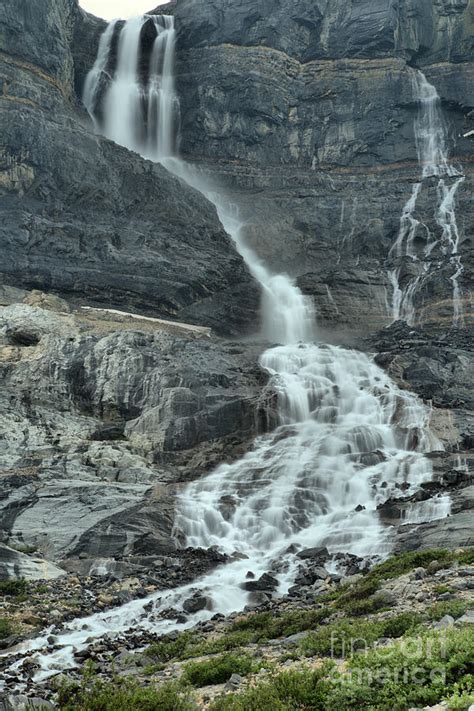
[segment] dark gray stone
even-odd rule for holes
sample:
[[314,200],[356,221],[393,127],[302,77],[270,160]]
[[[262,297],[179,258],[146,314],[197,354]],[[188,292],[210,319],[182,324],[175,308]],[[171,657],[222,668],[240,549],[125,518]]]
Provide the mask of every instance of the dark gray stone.
[[206,608],[208,603],[208,599],[204,596],[199,593],[197,593],[191,597],[185,600],[183,604],[183,610],[187,613],[192,614],[200,611]]
[[[86,303],[94,303],[211,325],[220,332],[236,333],[254,320],[259,294],[247,270],[218,221],[214,207],[198,193],[170,175],[164,168],[93,134],[91,122],[78,107],[74,93],[73,58],[71,47],[72,31],[76,22],[83,22],[84,16],[73,0],[59,0],[54,3],[7,0],[3,7],[0,37],[3,97],[1,109],[2,133],[2,160],[0,245],[2,252],[0,279],[3,283],[59,293]],[[90,46],[97,42],[99,27],[94,26]]]
[[[243,347],[205,337],[200,340],[179,329],[173,334],[162,331],[160,326],[142,322],[147,331],[127,330],[125,323],[102,320],[97,312],[92,322],[80,312],[60,314],[24,304],[0,308],[0,331],[5,335],[0,369],[2,430],[9,435],[0,438],[2,535],[12,547],[36,548],[49,560],[83,557],[89,570],[112,570],[100,561],[122,555],[139,556],[173,551],[176,545],[172,538],[174,485],[178,480],[195,477],[224,459],[232,459],[250,446],[257,431],[261,389],[267,378],[256,363],[260,345]],[[62,571],[17,552],[14,561],[4,560],[4,576],[49,577]],[[17,331],[36,334],[37,345],[18,344]],[[44,529],[44,520],[55,520],[55,525]],[[24,441],[24,431],[30,432],[27,446]]]
[[325,562],[329,557],[329,550],[325,547],[316,547],[312,548],[305,549],[297,553],[297,557],[303,560],[307,560]]

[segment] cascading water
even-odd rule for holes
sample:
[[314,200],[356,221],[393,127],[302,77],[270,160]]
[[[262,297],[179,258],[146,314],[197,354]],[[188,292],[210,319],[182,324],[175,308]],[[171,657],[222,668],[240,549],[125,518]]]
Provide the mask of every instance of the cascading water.
[[109,60],[111,45],[115,31],[116,21],[112,21],[101,36],[96,60],[85,81],[82,98],[85,107],[92,118],[97,129],[99,129],[99,125],[96,119],[95,114],[101,84],[105,74]]
[[[147,85],[166,93],[152,109],[153,119],[139,112],[140,94],[136,86],[139,39],[144,17],[125,24],[120,41],[117,73],[104,100],[104,132],[115,126],[114,135],[130,148],[135,148],[141,126],[131,126],[132,117],[140,117],[160,138],[155,146],[165,166],[202,190],[216,206],[222,222],[262,289],[264,331],[267,338],[280,344],[263,353],[260,364],[270,375],[269,389],[276,393],[279,423],[276,430],[257,439],[252,450],[239,461],[219,466],[214,472],[191,484],[177,497],[175,531],[183,545],[207,548],[216,545],[234,561],[188,585],[128,603],[117,609],[70,622],[55,640],[55,651],[47,651],[50,631],[23,646],[24,651],[38,650],[39,680],[74,665],[74,651],[87,647],[91,640],[107,633],[119,634],[131,628],[164,632],[193,625],[220,612],[226,614],[246,607],[250,594],[245,585],[248,570],[257,578],[270,571],[277,580],[279,594],[287,592],[298,570],[294,550],[323,545],[333,554],[343,551],[361,556],[382,557],[390,551],[392,528],[382,525],[376,509],[399,490],[415,491],[420,484],[432,478],[432,467],[425,453],[442,447],[429,432],[430,411],[413,395],[399,389],[367,355],[333,346],[313,344],[316,328],[312,304],[286,275],[273,275],[245,244],[244,231],[236,210],[203,183],[202,177],[178,159],[167,157],[175,98],[173,81],[152,75]],[[207,598],[206,608],[188,618],[184,625],[163,617],[160,612],[171,607],[181,609],[184,602],[196,588]],[[450,503],[440,499],[422,510],[414,505],[409,516],[418,522],[447,515]],[[164,57],[173,44],[157,36],[151,63],[152,71],[167,72],[173,64]],[[122,115],[123,127],[108,112],[116,112],[120,85],[130,103]],[[171,21],[160,19],[156,22],[172,33]],[[102,56],[93,71],[108,64]],[[95,92],[91,78],[87,96]],[[146,141],[141,152],[149,155]],[[125,69],[126,56],[131,66]]]
[[[174,155],[176,150],[178,103],[174,79],[174,63],[176,35],[173,16],[145,16],[130,19],[124,24],[118,35],[116,65],[115,70],[110,69],[113,40],[118,25],[116,20],[110,23],[101,38],[96,62],[86,78],[83,93],[83,102],[99,131],[114,141],[155,161]],[[143,28],[148,23],[152,23],[156,35],[149,61],[148,71],[144,79],[142,67],[144,63],[141,45]],[[106,87],[102,100],[102,112],[97,111],[104,83]]]
[[[444,257],[448,257],[452,268],[451,280],[453,289],[453,326],[462,326],[463,320],[462,297],[459,282],[463,269],[459,248],[460,237],[456,219],[455,205],[456,193],[464,178],[456,167],[449,162],[447,143],[447,131],[442,112],[440,99],[435,87],[429,83],[421,71],[414,70],[412,74],[413,95],[419,106],[414,128],[418,159],[422,170],[421,181],[413,186],[412,194],[403,208],[398,236],[389,254],[389,258],[399,261],[404,260],[410,263],[414,272],[402,285],[402,267],[397,266],[388,273],[393,291],[391,308],[393,320],[402,319],[409,324],[416,324],[415,296],[426,282],[431,278],[432,263],[439,265]],[[434,177],[438,178],[437,194],[438,200],[435,217],[440,233],[439,239],[415,216],[417,202],[424,184]],[[425,245],[421,252],[415,245],[415,239],[419,234]]]
[[177,114],[178,101],[175,89],[174,74],[175,39],[174,17],[170,16],[155,16],[153,20],[157,33],[152,53],[148,90],[147,139],[147,155],[153,159],[158,160],[174,155],[176,151],[175,141],[177,133],[175,118]]

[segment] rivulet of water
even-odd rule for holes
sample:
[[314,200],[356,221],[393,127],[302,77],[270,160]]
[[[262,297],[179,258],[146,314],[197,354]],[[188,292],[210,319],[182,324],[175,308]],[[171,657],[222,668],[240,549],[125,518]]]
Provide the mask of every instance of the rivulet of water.
[[[416,296],[432,275],[433,266],[437,267],[439,261],[436,257],[448,257],[452,270],[450,278],[452,284],[453,326],[461,326],[463,322],[462,297],[460,283],[463,267],[459,249],[460,236],[456,218],[456,194],[464,179],[458,168],[452,165],[449,159],[447,141],[447,130],[442,111],[440,98],[435,88],[420,70],[411,70],[413,95],[418,104],[418,111],[415,121],[414,128],[418,159],[422,171],[420,182],[414,184],[410,198],[403,207],[398,235],[388,257],[398,263],[388,274],[392,287],[391,313],[393,320],[403,319],[410,325],[417,323],[418,314],[414,304]],[[436,215],[437,233],[431,233],[416,215],[417,203],[421,191],[433,177],[438,178]],[[412,275],[408,278],[402,278],[403,259],[410,262]],[[415,240],[417,236],[421,236],[424,248],[416,247]]]

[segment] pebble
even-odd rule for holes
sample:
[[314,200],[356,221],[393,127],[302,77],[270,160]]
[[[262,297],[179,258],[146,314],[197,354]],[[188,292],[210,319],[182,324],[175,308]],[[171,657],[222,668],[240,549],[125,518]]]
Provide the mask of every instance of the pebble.
[[468,624],[473,625],[474,623],[474,610],[469,610],[462,616],[456,620],[456,625],[461,625]]
[[454,625],[454,619],[453,617],[449,615],[445,615],[442,619],[434,623],[433,623],[432,627],[435,629],[443,629],[451,627]]
[[238,688],[242,682],[243,681],[243,677],[238,674],[234,673],[226,683],[224,688],[227,690],[233,690]]

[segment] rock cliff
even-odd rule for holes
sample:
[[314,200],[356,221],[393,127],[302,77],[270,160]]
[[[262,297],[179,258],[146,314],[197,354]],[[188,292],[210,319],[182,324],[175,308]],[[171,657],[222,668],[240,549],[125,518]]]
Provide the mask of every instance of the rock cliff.
[[[391,265],[389,254],[399,232],[401,212],[419,175],[414,129],[417,108],[410,80],[414,67],[421,67],[440,95],[447,124],[453,164],[462,163],[466,178],[458,193],[458,213],[462,215],[460,251],[465,268],[462,283],[464,307],[469,321],[472,317],[471,295],[473,262],[472,137],[462,137],[474,128],[473,2],[468,0],[396,0],[264,2],[213,0],[179,0],[175,13],[180,35],[178,81],[182,103],[182,152],[185,158],[206,167],[223,182],[248,217],[248,240],[277,269],[284,269],[299,277],[301,288],[315,297],[321,327],[358,331],[363,324],[374,330],[390,322],[391,286],[386,274]],[[415,296],[422,323],[444,330],[448,324],[451,297],[449,260],[441,258],[436,278],[425,284]],[[433,223],[435,187],[418,212],[434,235],[440,227]]]
[[175,549],[171,536],[173,521],[173,490],[181,483],[244,451],[266,420],[258,415],[265,378],[257,364],[259,348],[213,340],[207,330],[93,310],[68,311],[68,305],[56,297],[24,292],[23,302],[0,308],[0,372],[2,423],[0,427],[2,540],[10,549],[0,551],[5,567],[0,576],[8,574],[12,551],[31,551],[49,560],[109,559],[161,553]]
[[[71,49],[75,28],[85,18],[74,0],[56,0],[52,3],[9,0],[3,4],[0,31],[1,92],[0,105],[2,126],[1,177],[0,279],[6,284],[50,291],[73,298],[82,303],[93,303],[179,318],[185,310],[187,320],[211,325],[223,332],[232,333],[243,329],[253,317],[259,298],[248,273],[218,221],[213,207],[200,195],[170,176],[165,170],[94,134],[74,91],[74,60]],[[92,22],[91,49],[103,23]]]

